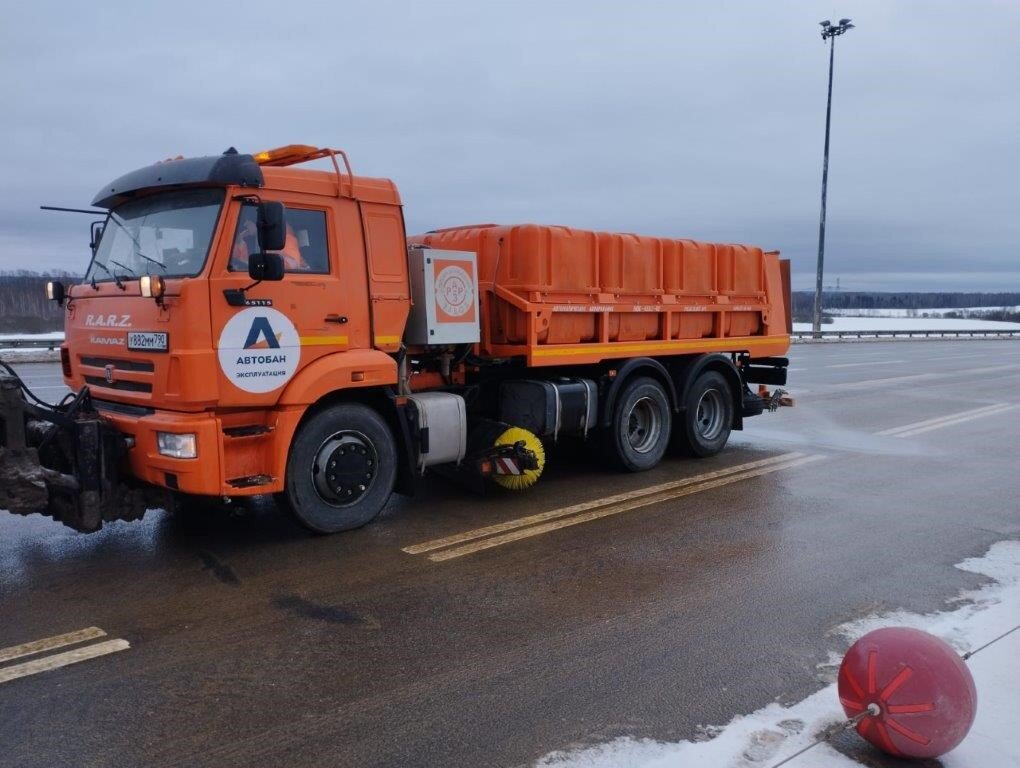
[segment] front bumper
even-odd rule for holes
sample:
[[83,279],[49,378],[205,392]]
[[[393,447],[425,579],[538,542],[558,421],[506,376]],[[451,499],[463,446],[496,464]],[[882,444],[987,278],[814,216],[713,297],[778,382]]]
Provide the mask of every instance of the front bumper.
[[[96,401],[98,411],[118,432],[131,438],[132,446],[123,458],[125,469],[132,476],[149,484],[188,494],[212,496],[241,496],[274,493],[282,491],[287,451],[287,438],[297,423],[298,411],[255,411],[224,414],[183,412],[125,408],[115,403]],[[197,454],[195,458],[177,458],[161,454],[158,447],[159,432],[195,435]]]

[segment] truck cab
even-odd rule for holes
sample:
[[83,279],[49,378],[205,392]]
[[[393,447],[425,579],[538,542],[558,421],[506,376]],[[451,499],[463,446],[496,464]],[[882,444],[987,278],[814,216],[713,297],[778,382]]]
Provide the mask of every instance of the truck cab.
[[[251,156],[229,151],[221,156],[170,160],[130,173],[106,185],[92,203],[109,211],[84,280],[67,291],[66,341],[61,350],[65,380],[73,390],[88,386],[97,409],[132,443],[127,457],[132,475],[149,483],[188,494],[234,496],[281,492],[290,440],[307,406],[336,390],[396,385],[397,365],[393,355],[399,348],[409,305],[404,226],[399,195],[391,180],[356,177],[339,169],[342,153],[294,145]],[[276,280],[253,281],[249,266],[265,256],[259,241],[261,220],[272,204],[282,204],[283,243],[271,253],[283,270]],[[292,170],[293,164],[321,158],[333,159],[334,171]]]

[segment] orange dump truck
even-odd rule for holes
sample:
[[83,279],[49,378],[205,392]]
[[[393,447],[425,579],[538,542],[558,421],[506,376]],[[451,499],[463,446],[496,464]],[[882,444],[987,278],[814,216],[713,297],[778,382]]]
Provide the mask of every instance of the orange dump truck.
[[[156,491],[173,494],[178,505],[270,494],[302,524],[320,533],[364,525],[380,511],[393,491],[413,493],[416,478],[430,467],[478,484],[487,479],[512,490],[526,488],[539,479],[548,445],[571,439],[591,441],[607,461],[626,472],[652,468],[669,449],[700,457],[716,454],[746,418],[778,406],[786,372],[790,328],[789,263],[759,248],[534,225],[454,227],[406,237],[398,190],[391,181],[354,176],[344,152],[292,145],[261,153],[173,159],[131,172],[103,187],[93,200],[92,261],[80,284],[49,284],[50,297],[66,307],[66,339],[60,352],[65,380],[76,394],[51,407],[34,399],[11,370],[0,377],[0,505],[18,513],[43,512],[81,531],[97,530],[107,520],[138,518]],[[331,161],[332,170],[294,167],[310,160]]]

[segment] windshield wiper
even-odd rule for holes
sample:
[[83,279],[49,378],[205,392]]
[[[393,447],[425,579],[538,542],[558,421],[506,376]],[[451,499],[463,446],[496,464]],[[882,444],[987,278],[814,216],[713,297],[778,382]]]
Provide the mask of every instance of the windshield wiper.
[[[132,269],[115,260],[110,259],[110,263],[126,271],[130,278],[136,277]],[[123,276],[118,276],[114,273],[112,273],[118,286],[121,290],[125,290],[125,287],[121,281],[124,279]]]
[[[93,261],[93,266],[98,267],[113,278],[115,283],[119,289],[126,290],[126,289],[121,279],[118,275],[111,271],[103,264],[97,261]],[[97,286],[94,273],[93,272],[91,283],[91,285],[94,290],[98,290],[98,286]]]
[[[118,227],[128,235],[135,247],[135,255],[149,262],[157,265],[165,272],[167,268],[162,262],[143,253],[141,245],[138,239],[119,219],[111,210],[109,217]],[[134,271],[128,270],[130,273]]]
[[148,256],[143,253],[138,249],[135,250],[135,255],[147,261],[156,265],[162,269],[162,270],[166,271],[167,267],[163,263],[156,259]]

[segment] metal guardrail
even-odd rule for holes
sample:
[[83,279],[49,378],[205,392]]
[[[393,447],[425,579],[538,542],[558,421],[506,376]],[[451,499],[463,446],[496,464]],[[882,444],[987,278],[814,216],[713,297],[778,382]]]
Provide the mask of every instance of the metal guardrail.
[[52,339],[24,338],[8,338],[6,339],[0,339],[0,349],[15,349],[19,348],[30,349],[47,349],[51,351],[56,350],[64,340],[62,338]]
[[922,337],[981,338],[1013,338],[1020,337],[1020,329],[978,329],[970,330],[966,329],[950,330],[924,329],[900,329],[896,330],[824,330],[817,333],[810,331],[793,331],[790,338],[804,340],[833,338],[837,339],[854,338],[858,339],[888,337],[892,338],[901,337],[907,338]]

